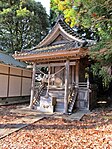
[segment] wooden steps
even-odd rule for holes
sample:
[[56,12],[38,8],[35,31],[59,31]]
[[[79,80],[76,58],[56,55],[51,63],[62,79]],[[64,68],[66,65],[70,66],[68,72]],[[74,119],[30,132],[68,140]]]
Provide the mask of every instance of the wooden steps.
[[[49,95],[52,97],[56,97],[56,103],[54,111],[56,112],[63,113],[64,111],[64,93],[65,93],[64,89],[50,89],[49,91]],[[72,97],[70,97],[71,99],[68,104],[68,113],[72,113],[73,109],[77,99],[78,95],[78,91],[73,90],[71,93],[73,94],[69,95]],[[44,89],[44,94],[46,92]],[[41,95],[44,96],[46,95]]]
[[68,113],[72,113],[74,107],[78,94],[77,90],[75,94],[71,96],[71,100],[69,101],[68,108]]

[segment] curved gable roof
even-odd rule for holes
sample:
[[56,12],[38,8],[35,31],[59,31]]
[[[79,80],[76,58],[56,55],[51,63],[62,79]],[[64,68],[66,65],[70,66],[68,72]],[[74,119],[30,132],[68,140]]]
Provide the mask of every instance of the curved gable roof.
[[75,31],[66,24],[62,18],[59,18],[54,26],[48,35],[36,46],[36,48],[41,47],[47,46],[51,44],[59,35],[62,35],[66,40],[71,41],[76,41],[82,43],[86,42],[85,41],[85,39],[82,39],[82,37],[75,33]]
[[34,48],[28,50],[28,49],[21,53],[15,53],[14,57],[17,59],[24,61],[28,61],[32,62],[34,61],[36,62],[51,61],[49,60],[54,61],[61,59],[64,59],[69,57],[70,58],[74,58],[76,59],[87,55],[88,53],[88,46],[91,46],[92,41],[90,40],[84,39],[77,33],[64,22],[63,18],[59,17],[56,23],[49,34],[35,47],[32,47]]

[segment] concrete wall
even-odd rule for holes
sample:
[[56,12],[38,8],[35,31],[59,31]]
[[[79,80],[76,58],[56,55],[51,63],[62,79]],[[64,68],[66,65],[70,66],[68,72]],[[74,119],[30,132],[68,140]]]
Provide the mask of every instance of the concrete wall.
[[24,69],[20,68],[14,67],[7,65],[0,64],[0,98],[5,97],[11,97],[26,96],[30,95],[31,83],[31,71],[29,70]]

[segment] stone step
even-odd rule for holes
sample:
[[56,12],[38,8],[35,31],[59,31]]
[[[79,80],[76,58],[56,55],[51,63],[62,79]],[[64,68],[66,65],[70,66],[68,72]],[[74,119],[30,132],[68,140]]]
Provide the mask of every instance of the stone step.
[[64,109],[64,106],[55,106],[55,110],[60,109]]
[[62,99],[57,99],[56,105],[55,108],[55,112],[59,112],[63,113],[64,109],[64,100]]
[[63,113],[64,111],[64,109],[55,109],[55,112]]
[[49,96],[53,96],[57,98],[63,98],[64,97],[64,93],[50,93],[52,92],[48,93],[51,95]]

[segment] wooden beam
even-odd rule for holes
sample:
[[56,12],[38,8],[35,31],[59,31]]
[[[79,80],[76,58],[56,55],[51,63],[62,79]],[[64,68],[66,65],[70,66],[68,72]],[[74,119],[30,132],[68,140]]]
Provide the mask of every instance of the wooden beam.
[[[51,63],[47,64],[37,64],[37,67],[50,67],[48,66],[53,67],[59,66],[57,67],[61,66],[65,66],[65,63]],[[75,62],[70,62],[69,65],[75,65],[77,63]]]
[[[37,64],[36,67],[54,67],[59,66],[57,67],[61,66],[65,66],[65,63],[61,62],[63,63],[54,63],[42,64]],[[70,62],[69,65],[75,65],[77,63],[75,62]],[[33,68],[33,66],[32,65],[28,65],[27,68]]]
[[[43,59],[41,59],[37,60],[39,59],[34,60],[36,59],[32,60],[28,60],[25,62],[30,62],[31,63],[36,62],[37,64],[41,64],[50,63],[48,62],[52,63],[57,62],[57,63],[61,61],[63,61],[63,63],[66,59],[66,57],[59,57],[57,58]],[[76,56],[78,57],[74,56],[76,57],[73,56],[71,56],[70,55],[69,60],[74,60],[72,61],[80,59],[80,57]],[[26,60],[22,60],[20,61],[24,61]]]
[[33,66],[32,81],[31,84],[31,90],[30,103],[29,107],[32,109],[33,107],[33,101],[34,95],[35,83],[35,79],[36,67],[36,63],[34,63]]
[[64,113],[67,113],[68,105],[68,95],[69,81],[69,60],[67,60],[65,66],[65,89],[64,102]]
[[21,55],[14,56],[16,60],[17,59],[27,61],[28,60],[32,60],[33,61],[37,59],[37,60],[44,59],[54,58],[63,57],[76,56],[77,57],[80,52],[80,49],[75,49],[71,51],[67,50],[68,51],[59,51],[53,52],[49,52],[37,54],[34,54],[28,55],[27,52],[25,56],[25,54]]
[[[42,63],[48,63],[51,62],[49,63],[53,62],[51,63],[56,62],[57,62],[57,63],[61,61],[65,61],[66,59],[66,57],[60,57],[56,58],[53,58],[47,59],[35,60],[35,62],[39,63],[37,64]],[[73,57],[75,56],[71,57],[73,56],[69,57],[69,60],[77,60],[81,58],[77,56],[78,57]],[[31,61],[29,62],[34,62],[32,61]]]

